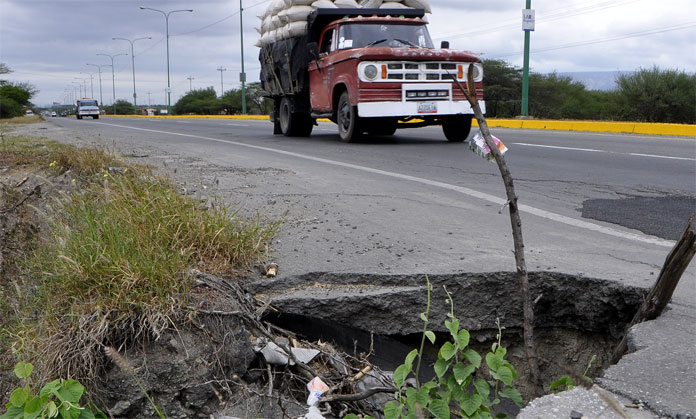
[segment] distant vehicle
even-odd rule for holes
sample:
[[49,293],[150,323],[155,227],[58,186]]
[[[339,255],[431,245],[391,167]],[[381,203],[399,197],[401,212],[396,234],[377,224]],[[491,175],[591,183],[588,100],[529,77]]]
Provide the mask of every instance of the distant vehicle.
[[96,99],[88,98],[82,98],[76,101],[76,106],[77,104],[76,115],[77,119],[81,119],[86,116],[90,116],[94,119],[98,119],[100,114],[100,110]]
[[62,112],[60,116],[63,117],[67,117],[67,113],[66,112]]
[[34,115],[33,111],[31,110],[26,110],[25,113],[26,116],[29,116]]
[[51,117],[57,117],[57,113],[54,111],[52,112],[51,113]]

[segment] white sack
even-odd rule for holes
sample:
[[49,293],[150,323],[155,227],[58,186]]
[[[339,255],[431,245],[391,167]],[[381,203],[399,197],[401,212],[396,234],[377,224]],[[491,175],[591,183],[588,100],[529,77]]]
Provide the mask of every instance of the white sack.
[[263,33],[265,33],[269,32],[272,28],[271,29],[272,16],[268,15],[263,21],[261,27]]
[[271,15],[275,15],[279,12],[285,8],[285,0],[273,0],[273,1],[269,7],[269,10]]
[[285,28],[287,31],[288,37],[292,38],[295,37],[302,36],[307,34],[307,22],[298,21],[296,22],[292,22],[286,25]]
[[290,7],[295,6],[310,5],[316,1],[317,0],[292,0],[290,1],[291,5]]
[[356,0],[335,0],[334,3],[337,7],[342,8],[356,8],[360,7]]
[[281,21],[285,23],[288,23],[300,21],[307,21],[308,15],[315,9],[310,6],[294,6],[290,8],[282,11],[278,14]]
[[432,13],[429,0],[402,0],[405,5],[412,8],[420,9],[424,9],[426,13]]
[[361,2],[360,7],[365,8],[379,8],[383,2],[383,0],[365,0]]
[[277,15],[275,15],[271,17],[271,24],[269,29],[271,30],[271,31],[279,28],[283,26],[283,22],[281,22],[280,17]]
[[311,6],[315,8],[337,8],[337,6],[330,0],[318,0],[313,2]]
[[408,7],[401,3],[395,2],[390,2],[392,1],[388,2],[385,2],[378,8],[383,9],[408,9]]

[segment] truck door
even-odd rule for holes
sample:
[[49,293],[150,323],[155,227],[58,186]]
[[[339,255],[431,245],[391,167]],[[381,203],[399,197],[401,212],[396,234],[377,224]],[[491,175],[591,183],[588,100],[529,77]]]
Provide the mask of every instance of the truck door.
[[334,40],[335,26],[324,31],[319,46],[319,57],[315,62],[315,64],[311,64],[309,69],[310,83],[310,99],[313,110],[323,112],[327,112],[332,109],[331,98],[331,82],[333,75],[334,68],[329,61],[329,54],[335,50],[335,38]]

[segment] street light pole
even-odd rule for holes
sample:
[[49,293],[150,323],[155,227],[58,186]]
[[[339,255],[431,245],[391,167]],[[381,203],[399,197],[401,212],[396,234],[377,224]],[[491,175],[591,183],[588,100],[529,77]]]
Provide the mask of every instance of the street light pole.
[[243,26],[243,9],[242,0],[240,0],[240,31],[241,53],[241,73],[240,77],[242,90],[242,114],[245,115],[246,113],[246,90],[245,86],[246,80],[246,76],[244,66],[244,49]]
[[534,14],[531,8],[531,0],[526,0],[526,8],[523,12],[524,49],[523,66],[523,81],[522,92],[521,115],[526,118],[529,114],[528,108],[529,102],[529,65],[530,43],[530,32],[534,30]]
[[84,85],[84,94],[83,92],[82,85],[80,85],[80,97],[86,97],[86,78],[75,77],[76,80],[81,80]]
[[223,72],[227,70],[225,67],[224,69],[222,66],[216,70],[221,72],[221,98],[224,94],[224,89],[223,76]]
[[101,67],[106,66],[111,66],[109,65],[103,65],[93,64],[87,63],[86,65],[90,66],[94,66],[98,68],[99,80],[100,101],[99,103],[103,106],[103,99],[102,84],[101,71]]
[[[80,74],[86,74],[90,76],[91,90],[91,95],[90,97],[94,98],[93,83],[93,74],[95,73],[84,72],[80,72]],[[85,90],[85,96],[86,94],[86,88]]]
[[137,114],[136,94],[135,71],[134,61],[135,57],[134,52],[134,43],[139,40],[152,39],[151,37],[146,37],[136,38],[132,40],[124,38],[116,37],[112,37],[112,40],[124,40],[129,42],[131,46],[132,67],[133,77],[133,94],[134,114]]
[[193,9],[180,9],[174,10],[167,12],[157,9],[146,7],[141,6],[140,9],[143,10],[150,10],[158,12],[163,14],[165,18],[166,32],[166,40],[167,62],[167,111],[168,115],[171,115],[171,95],[170,72],[170,67],[169,44],[169,27],[168,23],[169,15],[173,13],[180,12],[193,12]]
[[115,104],[115,87],[114,66],[114,58],[118,56],[125,55],[129,55],[126,53],[122,53],[113,55],[103,54],[99,54],[99,53],[95,55],[100,55],[109,57],[111,59],[112,77],[112,104],[113,108],[112,115],[115,115],[115,109],[116,111]]

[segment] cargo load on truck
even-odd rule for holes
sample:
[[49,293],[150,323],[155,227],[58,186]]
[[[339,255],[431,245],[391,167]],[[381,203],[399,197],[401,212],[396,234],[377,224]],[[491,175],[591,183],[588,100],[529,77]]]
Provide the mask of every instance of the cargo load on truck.
[[482,84],[483,70],[478,57],[474,53],[450,50],[445,42],[436,50],[427,29],[425,16],[431,7],[426,0],[404,0],[400,2],[364,1],[362,6],[353,0],[320,0],[312,2],[305,0],[275,0],[260,18],[262,22],[258,30],[261,36],[258,42],[261,70],[260,77],[262,89],[275,105],[270,118],[274,124],[274,133],[289,136],[309,136],[317,118],[327,118],[337,123],[340,139],[350,142],[365,135],[392,135],[398,129],[441,124],[448,141],[463,141],[469,134],[473,112],[464,95],[457,87],[453,79],[465,84],[469,67],[473,66],[478,100],[483,101]]

